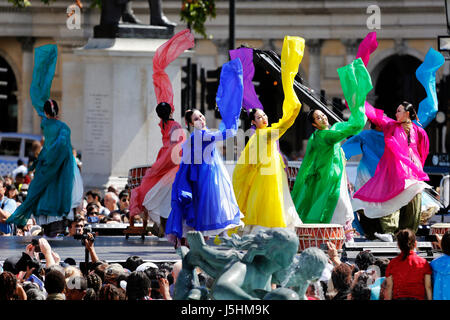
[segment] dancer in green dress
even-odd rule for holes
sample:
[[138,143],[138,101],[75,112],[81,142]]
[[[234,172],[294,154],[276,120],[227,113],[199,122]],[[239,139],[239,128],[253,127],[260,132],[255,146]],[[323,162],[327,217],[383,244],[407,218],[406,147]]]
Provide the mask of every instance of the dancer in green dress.
[[366,122],[365,105],[366,96],[372,88],[371,78],[360,58],[355,60],[350,64],[337,70],[345,98],[351,111],[351,115],[348,121],[337,123],[329,127],[327,116],[319,110],[311,110],[308,117],[317,130],[312,134],[308,141],[306,153],[299,171],[291,194],[298,213],[303,223],[310,223],[339,224],[343,225],[345,230],[349,230],[354,217],[349,195],[347,189],[347,180],[345,172],[345,156],[341,147],[340,142],[350,136],[358,134],[363,128]]

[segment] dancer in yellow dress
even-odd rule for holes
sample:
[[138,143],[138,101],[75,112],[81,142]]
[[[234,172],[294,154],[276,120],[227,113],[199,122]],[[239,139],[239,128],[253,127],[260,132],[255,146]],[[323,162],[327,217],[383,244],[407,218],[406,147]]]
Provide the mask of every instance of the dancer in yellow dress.
[[251,233],[264,228],[286,227],[295,230],[301,223],[291,197],[286,174],[284,170],[285,166],[277,146],[277,141],[293,124],[300,111],[301,104],[293,88],[293,81],[298,71],[299,65],[303,57],[305,43],[304,38],[285,36],[281,57],[281,70],[282,82],[285,98],[283,105],[283,115],[279,122],[268,127],[267,117],[262,109],[254,109],[249,112],[253,123],[256,127],[256,131],[251,137],[241,154],[233,172],[233,186],[239,207],[244,215],[243,221],[245,225],[244,233]]

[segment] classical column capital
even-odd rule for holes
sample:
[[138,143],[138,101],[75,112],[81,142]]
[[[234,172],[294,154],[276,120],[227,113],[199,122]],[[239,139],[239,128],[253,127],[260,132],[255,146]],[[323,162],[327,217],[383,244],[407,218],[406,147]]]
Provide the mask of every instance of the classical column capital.
[[228,46],[229,44],[228,39],[213,39],[212,42],[216,47],[218,51],[218,54],[223,54],[228,55],[228,51],[229,47]]
[[341,39],[341,41],[344,45],[346,49],[346,53],[350,55],[356,55],[361,39],[347,38],[343,39]]
[[394,41],[394,49],[398,55],[405,55],[407,50],[407,46],[405,40],[406,39],[400,38],[396,38]]
[[268,38],[270,39],[263,39],[263,50],[268,50],[277,51],[277,46],[276,48],[275,42],[276,40],[272,38]]
[[36,38],[34,37],[18,37],[16,38],[21,44],[23,52],[24,51],[33,51],[34,45],[36,41]]
[[309,53],[315,55],[319,55],[323,43],[323,39],[307,39],[305,43],[307,48],[308,48]]

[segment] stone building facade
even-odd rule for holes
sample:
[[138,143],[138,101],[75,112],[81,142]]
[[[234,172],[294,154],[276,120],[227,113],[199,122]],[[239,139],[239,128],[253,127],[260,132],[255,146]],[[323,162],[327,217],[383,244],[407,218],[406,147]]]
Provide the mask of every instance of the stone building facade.
[[[236,2],[235,47],[243,45],[280,52],[284,35],[300,36],[306,39],[305,54],[299,71],[306,83],[317,93],[323,92],[327,101],[343,97],[336,69],[354,60],[359,42],[369,31],[377,31],[379,46],[367,67],[371,74],[374,88],[369,97],[369,102],[386,109],[388,114],[393,111],[395,99],[403,98],[417,104],[424,96],[413,79],[415,69],[422,62],[430,46],[437,49],[437,36],[447,34],[444,0],[412,1],[388,0],[373,1],[339,0],[318,1],[312,0],[298,1],[240,0]],[[59,50],[59,57],[51,95],[60,102],[64,86],[80,86],[82,79],[77,78],[77,73],[63,75],[63,63],[74,59],[74,49],[84,46],[93,33],[93,28],[99,21],[99,9],[89,9],[89,0],[84,0],[85,8],[81,13],[81,28],[72,30],[67,27],[67,8],[73,1],[55,0],[48,7],[37,0],[32,1],[32,6],[26,9],[13,8],[7,0],[0,0],[0,61],[13,71],[10,81],[16,81],[16,89],[11,92],[16,98],[15,125],[10,123],[9,127],[15,127],[15,131],[27,133],[40,133],[39,120],[31,105],[29,94],[33,64],[33,48],[48,43],[57,43]],[[198,69],[214,70],[228,60],[228,14],[229,0],[216,0],[217,17],[206,24],[209,37],[205,39],[196,34],[195,54],[192,59]],[[181,0],[163,0],[163,9],[166,16],[178,24],[176,32],[186,28],[179,18]],[[435,126],[429,130],[435,152],[448,152],[443,139],[448,133],[445,128]],[[293,144],[292,153],[303,151],[308,131],[298,129],[287,138]],[[144,22],[149,21],[148,1],[133,0],[134,13]],[[77,118],[82,119],[83,115],[77,114],[75,106],[61,105],[62,117],[69,125],[80,122],[70,120]],[[436,75],[438,84],[449,78],[450,66],[448,60]],[[212,127],[219,124],[210,110],[207,114],[208,125]],[[448,128],[448,94],[439,107],[447,116]],[[81,138],[75,134],[73,141],[75,149],[81,142]],[[301,131],[301,142],[294,136]],[[2,107],[0,118],[7,115]],[[309,106],[304,106],[303,111],[307,111]],[[368,6],[375,5],[375,11]]]

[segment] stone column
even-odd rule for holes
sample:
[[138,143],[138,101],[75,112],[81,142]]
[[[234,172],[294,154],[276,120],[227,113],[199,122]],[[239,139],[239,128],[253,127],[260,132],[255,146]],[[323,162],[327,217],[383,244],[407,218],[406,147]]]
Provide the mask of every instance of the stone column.
[[217,49],[217,66],[221,66],[225,63],[229,61],[229,56],[228,49],[229,51],[228,44],[229,46],[228,39],[218,39],[216,40],[212,40]]
[[346,51],[346,64],[348,64],[352,62],[356,57],[357,52],[360,41],[361,43],[360,39],[352,39],[348,38],[346,39],[342,39],[341,42],[345,45]]
[[21,90],[18,97],[18,131],[24,133],[40,133],[39,124],[37,130],[35,127],[34,122],[39,120],[37,115],[32,105],[29,92],[32,79],[33,67],[34,62],[33,55],[33,50],[35,41],[35,37],[18,37],[17,39],[21,44],[23,53],[22,58],[22,67]]
[[[75,49],[72,61],[65,61],[63,68],[63,92],[65,107],[64,118],[69,119],[74,131],[73,135],[76,148],[82,152],[82,176],[85,189],[96,188],[105,189],[111,184],[120,189],[125,186],[130,168],[152,165],[162,144],[158,118],[155,111],[156,97],[152,79],[153,71],[153,57],[156,51],[166,40],[162,39],[128,39],[124,38],[110,39],[90,39],[83,48]],[[167,67],[166,71],[173,86],[174,104],[179,111],[181,96],[181,68],[186,62],[186,58],[192,57],[193,52],[185,52]],[[180,112],[175,112],[174,119],[182,124]],[[76,113],[82,107],[82,113]]]
[[407,45],[404,39],[402,38],[398,38],[394,40],[396,41],[395,42],[394,47],[395,50],[398,55],[405,55],[407,50]]
[[270,38],[266,39],[263,39],[263,49],[266,50],[270,50],[275,51],[277,52],[278,50],[275,43],[276,39]]
[[308,79],[309,87],[314,90],[317,95],[320,95],[321,83],[321,49],[323,41],[322,39],[311,39],[306,41],[306,47],[308,48],[309,56],[309,70]]

